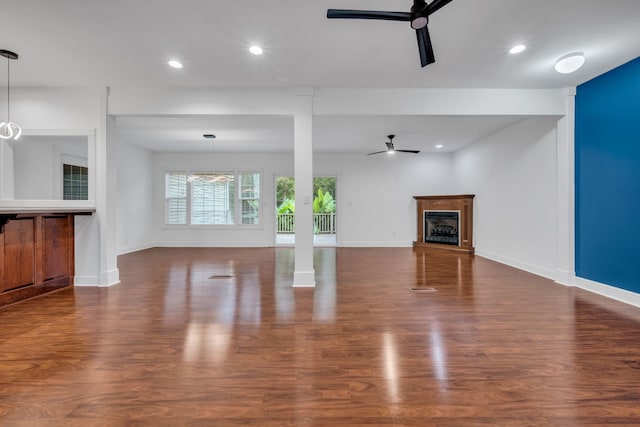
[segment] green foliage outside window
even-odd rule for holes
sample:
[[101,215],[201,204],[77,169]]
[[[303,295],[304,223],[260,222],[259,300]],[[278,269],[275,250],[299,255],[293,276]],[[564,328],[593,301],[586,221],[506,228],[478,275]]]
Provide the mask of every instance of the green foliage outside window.
[[[334,196],[336,188],[336,177],[316,177],[314,180],[314,193],[313,209],[314,213],[331,213],[336,211],[336,204]],[[276,183],[276,197],[277,213],[282,214],[291,213],[295,213],[295,181],[293,177],[278,177]]]

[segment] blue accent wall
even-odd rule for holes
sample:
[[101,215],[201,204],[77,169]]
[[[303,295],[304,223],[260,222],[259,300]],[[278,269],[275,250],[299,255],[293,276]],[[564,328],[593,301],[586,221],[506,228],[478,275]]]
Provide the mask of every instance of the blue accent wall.
[[632,61],[579,86],[576,96],[575,141],[576,227],[576,276],[640,293],[640,57]]

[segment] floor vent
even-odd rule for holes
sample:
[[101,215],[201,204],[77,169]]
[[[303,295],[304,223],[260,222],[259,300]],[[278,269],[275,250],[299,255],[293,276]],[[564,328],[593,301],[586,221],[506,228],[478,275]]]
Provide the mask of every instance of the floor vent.
[[411,287],[410,290],[414,292],[434,292],[438,291],[434,288],[426,287]]
[[224,275],[214,275],[209,277],[209,279],[224,279],[233,278],[233,275],[226,275],[222,274]]

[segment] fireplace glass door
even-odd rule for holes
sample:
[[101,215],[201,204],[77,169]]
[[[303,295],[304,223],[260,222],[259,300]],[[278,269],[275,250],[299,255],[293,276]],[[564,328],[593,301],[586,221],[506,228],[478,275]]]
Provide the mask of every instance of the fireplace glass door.
[[428,210],[424,210],[424,242],[452,245],[459,246],[459,223],[460,211]]

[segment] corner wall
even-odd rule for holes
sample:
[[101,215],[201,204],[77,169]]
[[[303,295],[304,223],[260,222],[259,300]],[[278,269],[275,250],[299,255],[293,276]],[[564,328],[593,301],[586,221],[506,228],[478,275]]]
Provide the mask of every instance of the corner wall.
[[453,157],[453,173],[458,193],[475,194],[474,207],[474,244],[477,254],[540,275],[554,279],[556,274],[556,184],[557,176],[556,153],[556,133],[557,117],[539,117],[526,119],[456,152]]
[[153,190],[153,153],[140,147],[123,142],[119,142],[117,155],[118,159],[117,166],[118,207],[117,214],[117,250],[119,254],[145,249],[151,247],[151,223],[154,217]]
[[338,176],[337,213],[338,241],[339,246],[411,246],[416,237],[416,203],[413,196],[450,194],[454,187],[451,177],[451,153],[421,153],[416,155],[399,153],[368,156],[361,154],[331,153],[317,153],[314,157],[314,171],[316,175]]

